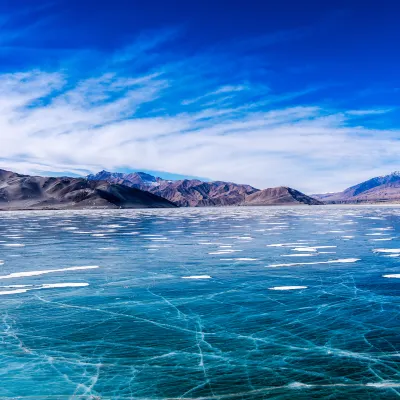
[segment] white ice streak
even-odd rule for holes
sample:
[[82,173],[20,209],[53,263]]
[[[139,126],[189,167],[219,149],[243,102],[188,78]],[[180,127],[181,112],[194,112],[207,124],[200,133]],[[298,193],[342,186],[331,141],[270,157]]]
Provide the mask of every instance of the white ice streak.
[[301,246],[303,247],[298,247],[291,249],[294,251],[303,252],[316,252],[320,249],[334,248],[338,247],[334,245],[329,245],[327,246],[317,246],[307,247]]
[[294,290],[298,290],[305,289],[308,287],[306,286],[281,286],[277,287],[272,287],[268,289],[270,290],[281,291]]
[[91,269],[96,269],[100,267],[98,266],[78,266],[74,267],[71,267],[59,269],[45,270],[32,271],[20,272],[10,273],[12,274],[0,276],[0,279],[7,279],[24,277],[37,276],[45,274],[61,272],[68,271],[84,270]]
[[4,235],[2,236],[8,238],[13,239],[21,239],[24,237],[20,235],[11,234],[13,235]]
[[38,288],[34,288],[37,289],[44,289],[57,288],[76,287],[85,287],[90,285],[87,283],[81,282],[83,283],[60,283],[48,284],[44,284]]
[[311,262],[294,263],[280,264],[272,264],[267,266],[272,268],[279,267],[297,266],[306,265],[327,264],[340,263],[351,263],[356,262],[361,260],[357,258],[349,258],[345,259],[340,259],[323,261]]
[[22,288],[31,287],[34,285],[8,285],[4,286],[0,286],[0,288]]
[[284,254],[280,256],[283,257],[307,257],[314,256],[317,254],[313,253],[315,254],[309,253],[300,253],[296,254]]
[[375,253],[400,253],[400,248],[394,248],[390,249],[386,248],[379,248],[372,251]]
[[317,249],[313,247],[297,247],[292,249],[293,251],[302,252],[317,252]]
[[385,278],[391,278],[400,279],[400,274],[387,274],[382,276]]
[[191,276],[183,276],[182,279],[211,279],[211,276],[207,275],[195,275]]
[[0,295],[19,294],[22,293],[25,293],[29,290],[27,289],[16,289],[14,290],[4,291],[0,291]]
[[163,235],[159,234],[143,234],[142,237],[163,237]]
[[210,252],[207,254],[212,255],[216,255],[227,254],[236,252],[240,252],[243,250],[226,249],[225,250],[221,250],[213,252]]
[[288,247],[299,246],[307,243],[302,242],[302,243],[297,242],[291,243],[283,243],[269,244],[265,246],[268,247]]
[[11,285],[7,287],[10,288],[17,288],[13,290],[1,291],[0,290],[0,295],[18,294],[25,293],[32,290],[38,290],[47,289],[60,288],[83,287],[89,286],[89,284],[87,283],[81,282],[83,283],[64,283],[44,284],[39,286],[25,285]]

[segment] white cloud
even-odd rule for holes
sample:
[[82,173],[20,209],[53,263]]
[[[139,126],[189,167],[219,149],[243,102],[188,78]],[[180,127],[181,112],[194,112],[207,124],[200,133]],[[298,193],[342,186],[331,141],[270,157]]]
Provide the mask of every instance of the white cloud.
[[[157,73],[141,77],[123,78],[111,72],[96,78],[86,79],[67,89],[68,75],[33,71],[22,73],[0,75],[0,167],[32,174],[41,171],[67,171],[76,173],[95,172],[101,169],[133,168],[137,169],[158,170],[251,184],[259,188],[283,185],[288,185],[309,193],[340,190],[361,180],[400,168],[397,161],[400,148],[400,130],[369,129],[364,126],[350,124],[354,111],[340,113],[319,107],[292,107],[261,110],[244,104],[217,109],[205,108],[189,113],[178,112],[150,117],[140,113],[141,108],[153,104],[159,106],[158,102],[176,83]],[[239,86],[215,87],[212,93],[223,96],[229,93],[244,90]],[[268,93],[263,101],[268,102]]]
[[[238,85],[234,86],[230,85],[226,85],[221,87],[217,89],[199,96],[192,99],[183,100],[181,103],[183,105],[188,105],[193,104],[205,99],[208,99],[220,94],[225,94],[239,92],[243,91],[249,88],[243,85]],[[221,101],[221,97],[217,100]],[[229,96],[230,99],[234,96]],[[229,97],[223,97],[223,99],[227,98]]]
[[347,111],[347,114],[357,116],[361,116],[376,115],[385,114],[389,112],[393,111],[393,108],[389,108],[384,109],[369,109],[351,110]]

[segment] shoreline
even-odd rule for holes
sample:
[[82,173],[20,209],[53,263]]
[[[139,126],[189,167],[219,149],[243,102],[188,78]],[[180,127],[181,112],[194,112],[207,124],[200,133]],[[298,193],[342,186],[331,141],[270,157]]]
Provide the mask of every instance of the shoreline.
[[186,207],[173,207],[169,208],[165,207],[136,207],[128,208],[130,207],[120,208],[97,207],[83,208],[77,207],[55,208],[12,208],[4,209],[0,208],[0,213],[13,212],[36,212],[59,211],[120,211],[143,210],[193,210],[208,209],[206,210],[215,209],[230,209],[235,208],[240,209],[263,208],[267,209],[272,208],[319,208],[323,206],[322,208],[329,208],[333,207],[337,208],[364,207],[400,207],[400,202],[396,203],[390,203],[384,202],[382,203],[330,203],[319,205],[295,204],[260,205],[239,205],[217,206]]

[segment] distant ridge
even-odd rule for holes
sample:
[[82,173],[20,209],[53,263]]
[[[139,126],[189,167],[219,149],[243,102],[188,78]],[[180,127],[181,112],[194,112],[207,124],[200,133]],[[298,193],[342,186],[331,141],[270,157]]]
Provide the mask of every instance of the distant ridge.
[[338,203],[395,203],[400,202],[400,171],[395,171],[390,174],[373,178],[348,188],[342,192],[312,195],[316,198],[324,202],[333,204]]
[[240,205],[245,206],[257,205],[261,206],[274,205],[296,205],[300,204],[317,205],[323,204],[322,202],[312,198],[294,189],[283,187],[260,190],[249,185],[220,181],[206,182],[196,179],[172,180],[166,180],[141,172],[129,173],[129,174],[109,172],[103,170],[96,174],[90,175],[86,179],[93,180],[105,180],[112,183],[118,183],[150,192],[166,199],[180,206],[188,207]]
[[107,181],[111,183],[120,184],[125,185],[143,190],[156,186],[158,186],[160,181],[163,181],[163,179],[155,177],[149,174],[142,172],[126,173],[108,172],[103,170],[98,173],[94,175],[88,175],[87,178],[89,180],[100,180]]
[[0,169],[0,210],[37,209],[72,209],[137,208],[167,208],[176,207],[176,205],[165,199],[151,193],[139,189],[118,184],[114,184],[104,181],[90,181],[84,178],[54,177],[45,177],[24,175]]
[[298,204],[317,205],[322,205],[321,201],[308,196],[294,189],[287,187],[275,187],[277,188],[272,188],[261,190],[250,195],[246,197],[244,205],[292,205],[298,203]]

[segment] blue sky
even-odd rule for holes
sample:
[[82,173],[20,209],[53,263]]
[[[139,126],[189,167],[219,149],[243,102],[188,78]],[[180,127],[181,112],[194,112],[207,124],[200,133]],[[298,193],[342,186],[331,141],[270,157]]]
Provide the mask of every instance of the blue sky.
[[26,173],[83,175],[103,169],[118,171],[141,170],[247,183],[261,188],[287,185],[309,193],[339,190],[363,180],[399,169],[400,137],[400,53],[396,47],[400,40],[399,14],[400,4],[394,1],[254,1],[250,0],[178,1],[24,1],[0,1],[0,167]]

